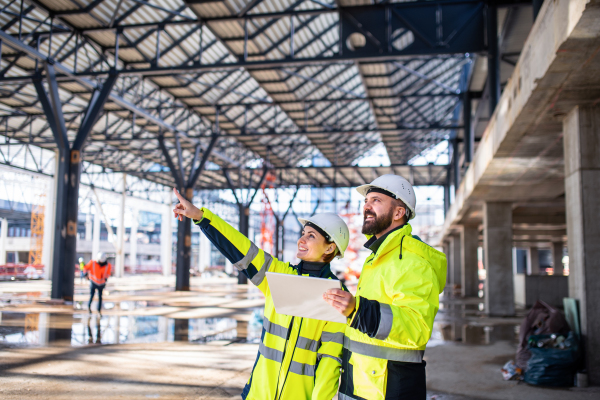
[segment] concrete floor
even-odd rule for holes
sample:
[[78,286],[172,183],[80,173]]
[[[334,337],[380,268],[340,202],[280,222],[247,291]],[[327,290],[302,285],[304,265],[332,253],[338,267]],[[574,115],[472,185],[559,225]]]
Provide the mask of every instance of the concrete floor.
[[[47,300],[48,283],[42,282],[0,283],[0,398],[5,399],[113,399],[237,399],[249,375],[255,359],[260,328],[256,320],[263,300],[254,287],[240,288],[231,280],[210,280],[192,279],[192,293],[175,293],[169,290],[170,279],[137,277],[111,280],[102,318],[84,313],[86,285],[78,286],[75,307],[53,303]],[[500,372],[503,363],[514,358],[518,319],[492,319],[484,317],[478,307],[482,299],[444,300],[436,324],[436,330],[426,352],[428,399],[445,400],[489,399],[600,399],[600,388],[574,389],[553,389],[534,387],[521,383],[503,381]]]

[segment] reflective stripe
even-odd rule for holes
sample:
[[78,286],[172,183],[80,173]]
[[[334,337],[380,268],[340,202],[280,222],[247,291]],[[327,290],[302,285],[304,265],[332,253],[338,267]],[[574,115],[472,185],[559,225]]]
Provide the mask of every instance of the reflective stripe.
[[344,333],[342,332],[338,332],[332,333],[324,331],[323,330],[321,337],[322,342],[333,342],[344,345]]
[[352,397],[342,393],[338,393],[338,400],[356,400],[356,399]]
[[271,334],[285,339],[287,337],[287,333],[288,329],[285,327],[274,323],[270,321],[265,317],[263,319],[263,326],[266,332],[270,333]]
[[259,351],[261,355],[268,359],[281,363],[283,359],[284,353],[281,351],[268,347],[263,343],[261,342],[259,345]]
[[387,339],[391,331],[393,320],[393,315],[390,304],[380,303],[380,321],[378,329],[375,336],[376,339],[383,340]]
[[254,244],[255,243],[250,242],[250,247],[247,254],[239,261],[232,265],[240,271],[247,269],[250,264],[254,258],[258,255],[259,251],[258,247]]
[[294,361],[293,360],[290,364],[289,371],[295,373],[299,375],[311,376],[311,377],[315,376],[315,365],[305,364]]
[[319,360],[320,358],[325,357],[331,358],[335,360],[341,364],[342,364],[342,359],[338,357],[334,357],[334,356],[328,354],[318,353],[317,359]]
[[347,336],[344,339],[344,347],[349,350],[356,353],[376,358],[394,361],[421,363],[424,354],[424,350],[401,349],[379,346],[371,344],[363,343],[351,340]]
[[255,285],[258,286],[261,284],[265,277],[266,272],[268,272],[268,271],[273,259],[271,255],[267,253],[264,253],[265,260],[261,269],[251,278],[251,282]]
[[299,336],[297,341],[296,344],[296,348],[298,348],[315,352],[317,351],[319,347],[319,343],[318,341]]

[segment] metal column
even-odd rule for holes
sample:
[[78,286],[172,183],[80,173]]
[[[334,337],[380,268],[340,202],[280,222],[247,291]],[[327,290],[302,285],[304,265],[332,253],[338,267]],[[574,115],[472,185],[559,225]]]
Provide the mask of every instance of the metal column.
[[541,8],[543,6],[544,0],[534,0],[532,1],[533,13],[533,19],[534,21],[537,19],[537,15],[538,15]]
[[[178,221],[177,244],[176,273],[176,291],[190,291],[190,278],[191,256],[191,230],[192,220],[185,217],[183,221]],[[186,190],[185,197],[191,201],[193,198],[193,189],[190,188]]]
[[474,136],[472,127],[472,123],[471,116],[472,118],[471,98],[469,93],[467,90],[462,93],[463,111],[464,141],[464,150],[465,154],[464,163],[466,167],[473,161],[474,145]]
[[[239,232],[248,237],[249,232],[250,212],[250,206],[264,181],[269,170],[264,166],[262,175],[252,194],[248,193],[249,198],[240,200],[235,190],[236,189],[227,171],[224,171],[224,175],[238,205],[239,215]],[[242,273],[238,273],[238,284],[247,284],[247,276]],[[250,176],[250,184],[247,188],[251,188],[252,178]],[[241,172],[237,177],[241,179]]]
[[[246,205],[238,202],[239,216],[239,230],[244,236],[248,237],[249,233],[249,227],[250,205]],[[242,273],[238,273],[238,284],[247,284],[247,276]]]
[[498,29],[497,10],[497,6],[488,4],[487,9],[487,27],[488,61],[488,79],[489,107],[490,119],[493,114],[500,97],[500,58],[497,33]]
[[457,192],[460,184],[460,177],[461,169],[459,161],[459,147],[458,138],[455,137],[452,141],[453,153],[452,160],[453,178],[455,187],[454,189],[455,193]]
[[81,151],[88,136],[102,112],[106,101],[117,79],[117,74],[110,74],[100,89],[95,89],[72,147],[69,142],[53,64],[46,63],[45,68],[48,93],[43,85],[41,73],[35,78],[34,83],[38,96],[57,145],[59,155],[56,182],[57,186],[56,195],[56,211],[55,215],[52,283],[51,298],[73,301],[74,287],[74,275],[76,260],[76,252],[79,188],[81,171]]
[[[179,159],[179,168],[175,166],[172,158],[166,146],[165,138],[161,135],[158,140],[163,154],[177,184],[177,189],[181,195],[191,202],[193,199],[194,191],[193,189],[218,139],[218,135],[213,135],[210,143],[204,152],[198,166],[196,167],[201,147],[197,145],[194,158],[191,163],[187,180],[185,179],[186,171],[183,167],[183,162],[181,149],[178,145],[177,152]],[[191,246],[191,230],[192,222],[190,218],[186,218],[182,221],[178,221],[177,243],[176,266],[176,291],[190,291]],[[179,144],[178,138],[176,138],[177,145]]]

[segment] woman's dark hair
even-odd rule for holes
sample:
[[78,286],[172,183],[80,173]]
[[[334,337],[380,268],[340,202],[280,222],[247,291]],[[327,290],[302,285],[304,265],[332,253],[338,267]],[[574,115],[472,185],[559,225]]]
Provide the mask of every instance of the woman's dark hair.
[[[337,244],[336,247],[336,248],[332,253],[328,254],[323,257],[323,261],[326,263],[329,263],[334,259],[338,252],[337,248]],[[333,242],[327,242],[330,243],[335,243]]]

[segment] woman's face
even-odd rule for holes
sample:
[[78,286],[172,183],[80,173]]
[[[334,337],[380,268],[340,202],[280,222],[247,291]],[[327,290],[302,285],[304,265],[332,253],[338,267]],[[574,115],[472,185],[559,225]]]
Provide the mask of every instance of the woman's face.
[[328,243],[322,235],[313,228],[309,226],[305,226],[303,229],[302,234],[297,243],[298,247],[297,257],[302,260],[310,262],[323,262],[323,257],[335,251],[335,243]]

